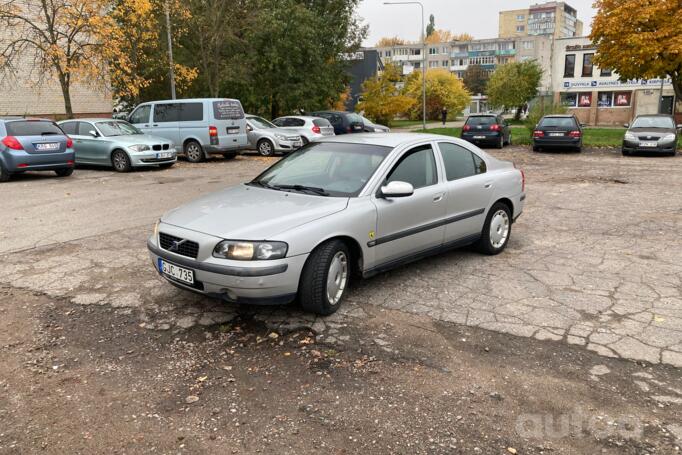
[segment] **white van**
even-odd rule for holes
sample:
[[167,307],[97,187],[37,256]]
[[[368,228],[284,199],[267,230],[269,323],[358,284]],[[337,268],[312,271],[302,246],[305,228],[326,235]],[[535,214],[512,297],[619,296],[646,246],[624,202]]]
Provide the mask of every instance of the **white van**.
[[212,154],[222,154],[227,157],[233,157],[242,150],[246,148],[248,143],[244,111],[239,100],[223,98],[207,98],[205,99],[193,99],[154,101],[138,105],[130,115],[128,121],[147,134],[163,137],[173,142],[178,153],[183,153],[190,162],[201,162]]

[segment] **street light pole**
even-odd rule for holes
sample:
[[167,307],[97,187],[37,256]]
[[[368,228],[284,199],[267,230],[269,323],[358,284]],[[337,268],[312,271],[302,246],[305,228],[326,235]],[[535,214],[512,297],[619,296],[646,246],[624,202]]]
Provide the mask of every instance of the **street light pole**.
[[426,50],[425,33],[424,24],[425,26],[424,7],[420,1],[406,1],[394,2],[388,1],[383,3],[385,5],[419,5],[421,9],[421,34],[420,34],[422,42],[422,122],[423,130],[426,130]]
[[169,74],[171,90],[171,96],[174,101],[176,98],[176,93],[175,80],[174,67],[172,47],[172,38],[170,17],[169,4],[168,0],[164,2],[165,17],[167,32],[168,58],[169,56]]

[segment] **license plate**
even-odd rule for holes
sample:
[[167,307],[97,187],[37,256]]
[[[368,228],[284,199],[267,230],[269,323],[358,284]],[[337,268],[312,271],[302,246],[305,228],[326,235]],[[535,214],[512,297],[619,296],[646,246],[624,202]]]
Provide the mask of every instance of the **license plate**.
[[227,133],[228,135],[239,134],[239,127],[228,127],[227,129]]
[[172,158],[172,152],[160,152],[162,153],[157,153],[157,159],[161,159]]
[[179,281],[189,284],[194,284],[194,271],[189,269],[184,268],[167,262],[160,258],[158,260],[158,267],[160,272],[167,276]]
[[553,132],[549,133],[549,136],[554,137],[563,137],[564,135],[564,133],[560,132]]
[[35,144],[36,151],[54,151],[59,149],[60,145],[59,143],[39,143]]
[[354,126],[354,129],[357,130],[361,130],[364,128],[361,126]]
[[482,140],[480,139],[486,139],[486,136],[473,136],[473,140],[474,139]]
[[657,147],[658,143],[654,141],[655,142],[647,141],[645,142],[641,142],[640,145],[642,147]]

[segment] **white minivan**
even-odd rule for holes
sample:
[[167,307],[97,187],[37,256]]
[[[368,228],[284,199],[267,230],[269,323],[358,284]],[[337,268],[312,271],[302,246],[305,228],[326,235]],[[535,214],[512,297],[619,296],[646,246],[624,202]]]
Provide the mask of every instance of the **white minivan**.
[[233,157],[248,146],[245,115],[240,100],[223,98],[207,98],[205,99],[189,99],[157,101],[139,104],[128,118],[128,121],[147,134],[163,137],[173,142],[178,153],[183,153],[190,162],[201,162],[212,154],[221,154],[227,157]]

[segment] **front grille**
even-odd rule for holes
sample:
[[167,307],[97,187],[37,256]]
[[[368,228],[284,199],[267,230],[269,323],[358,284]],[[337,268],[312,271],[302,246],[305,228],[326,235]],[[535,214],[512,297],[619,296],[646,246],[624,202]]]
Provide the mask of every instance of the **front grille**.
[[[195,259],[198,254],[199,247],[198,243],[163,233],[159,233],[159,239],[161,248],[168,251],[184,256]],[[176,243],[177,241],[177,248],[173,248]]]
[[656,142],[660,139],[660,137],[644,136],[638,136],[639,140],[643,141],[647,141]]
[[159,144],[154,144],[152,147],[153,150],[156,151],[160,151],[161,149],[161,145]]
[[170,144],[163,144],[162,148],[164,149],[162,150],[168,150],[170,146]]

